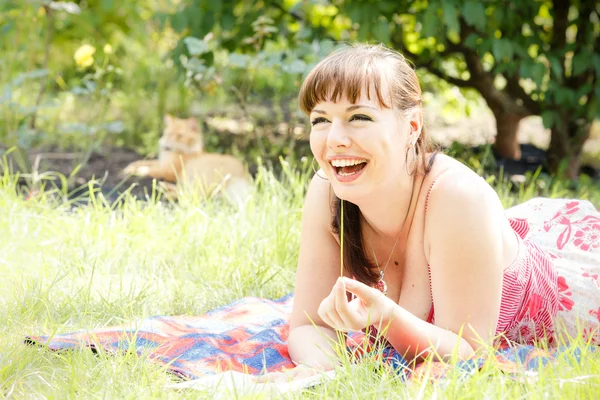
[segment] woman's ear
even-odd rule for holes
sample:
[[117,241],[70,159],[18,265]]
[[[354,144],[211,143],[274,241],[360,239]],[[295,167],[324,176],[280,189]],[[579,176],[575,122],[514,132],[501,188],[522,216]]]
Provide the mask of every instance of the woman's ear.
[[408,141],[414,145],[417,143],[422,131],[423,123],[423,114],[421,108],[416,108],[409,113],[408,117],[408,121],[410,128],[409,137]]

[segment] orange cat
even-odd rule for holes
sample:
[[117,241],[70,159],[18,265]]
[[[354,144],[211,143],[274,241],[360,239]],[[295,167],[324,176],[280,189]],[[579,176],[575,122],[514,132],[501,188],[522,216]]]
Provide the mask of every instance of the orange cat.
[[124,169],[124,173],[128,175],[149,176],[166,182],[161,183],[170,198],[177,197],[177,189],[199,189],[203,194],[208,195],[223,193],[232,200],[238,201],[243,199],[248,195],[250,188],[247,172],[242,162],[231,155],[204,152],[203,139],[198,122],[194,118],[180,119],[167,114],[164,119],[165,125],[164,131],[159,143],[159,156],[157,160],[142,160],[131,163]]

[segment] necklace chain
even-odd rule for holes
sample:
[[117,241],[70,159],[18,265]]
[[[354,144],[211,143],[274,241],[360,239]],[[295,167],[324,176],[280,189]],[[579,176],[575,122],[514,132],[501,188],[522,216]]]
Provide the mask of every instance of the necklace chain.
[[408,207],[402,223],[401,228],[396,238],[393,246],[384,268],[382,271],[380,267],[375,252],[372,242],[371,238],[369,238],[369,242],[373,255],[375,262],[380,273],[380,277],[376,287],[386,295],[387,293],[387,285],[384,280],[384,276],[386,271],[388,267],[397,244],[402,233],[404,229],[405,224],[411,209],[415,186],[417,178],[416,179],[416,175],[413,179],[413,183]]

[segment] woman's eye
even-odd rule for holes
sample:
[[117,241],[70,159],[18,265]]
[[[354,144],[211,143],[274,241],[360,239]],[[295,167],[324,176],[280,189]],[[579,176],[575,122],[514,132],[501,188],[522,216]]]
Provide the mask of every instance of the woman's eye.
[[323,117],[317,117],[311,121],[311,123],[313,126],[320,123],[327,122],[327,119]]
[[350,119],[350,121],[358,120],[361,121],[372,121],[372,118],[369,117],[365,115],[359,114],[355,114],[357,115],[353,115]]

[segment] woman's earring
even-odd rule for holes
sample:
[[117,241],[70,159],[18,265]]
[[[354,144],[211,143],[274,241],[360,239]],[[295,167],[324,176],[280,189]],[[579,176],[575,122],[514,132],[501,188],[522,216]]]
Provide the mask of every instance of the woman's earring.
[[[417,163],[417,157],[416,146],[413,144],[407,148],[406,152],[405,161],[406,171],[409,176],[412,176],[416,169]],[[413,153],[413,162],[411,168],[409,172],[408,163],[408,154],[412,147]]]
[[327,178],[322,176],[318,174],[318,170],[316,170],[314,166],[314,162],[316,159],[317,158],[313,158],[311,161],[311,166],[313,171],[315,175],[324,180],[328,180]]

